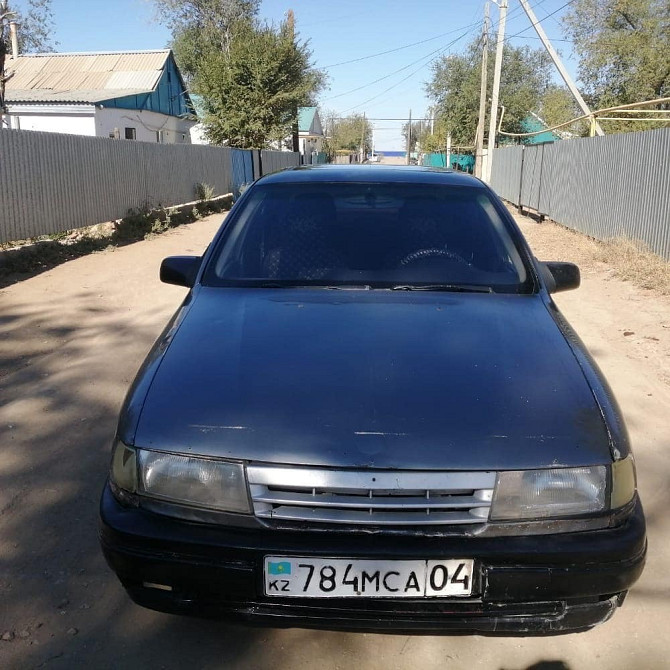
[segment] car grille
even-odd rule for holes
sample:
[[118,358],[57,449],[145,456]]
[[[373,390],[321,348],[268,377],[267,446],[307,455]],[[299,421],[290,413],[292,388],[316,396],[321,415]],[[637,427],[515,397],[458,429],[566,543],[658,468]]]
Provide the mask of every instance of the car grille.
[[247,471],[255,516],[264,519],[339,524],[394,525],[436,525],[481,524],[487,522],[496,476],[496,472],[440,472],[352,470],[335,470],[301,467],[284,467],[249,465]]

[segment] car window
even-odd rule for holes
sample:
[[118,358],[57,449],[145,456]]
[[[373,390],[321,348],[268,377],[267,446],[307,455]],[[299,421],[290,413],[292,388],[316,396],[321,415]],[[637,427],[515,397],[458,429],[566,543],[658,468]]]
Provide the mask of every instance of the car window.
[[485,287],[498,291],[527,291],[528,273],[506,222],[500,215],[487,192],[481,188],[389,183],[280,183],[255,185],[230,223],[205,276],[204,283],[223,285],[325,285],[330,286],[365,285],[375,289],[438,285]]

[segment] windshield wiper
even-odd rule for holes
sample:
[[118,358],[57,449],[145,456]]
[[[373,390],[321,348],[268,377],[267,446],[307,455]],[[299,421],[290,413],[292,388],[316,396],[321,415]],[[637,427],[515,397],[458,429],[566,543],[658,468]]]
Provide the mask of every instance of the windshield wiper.
[[418,285],[396,285],[391,287],[391,290],[400,291],[425,291],[462,292],[492,293],[493,289],[487,286],[464,284],[440,284]]
[[330,290],[371,290],[372,287],[369,285],[362,285],[346,284],[341,285],[330,285],[318,286],[318,288],[322,288]]
[[314,284],[302,284],[289,282],[285,283],[281,282],[270,282],[255,283],[252,287],[263,288],[282,288],[286,289],[290,288],[311,289],[340,290],[371,290],[371,285],[360,285],[348,284],[336,285]]

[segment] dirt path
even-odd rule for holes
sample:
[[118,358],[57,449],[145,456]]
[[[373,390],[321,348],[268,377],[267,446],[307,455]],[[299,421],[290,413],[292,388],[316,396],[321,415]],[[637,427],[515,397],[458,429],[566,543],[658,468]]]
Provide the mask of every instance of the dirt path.
[[474,637],[413,637],[254,629],[161,615],[133,606],[106,566],[98,549],[96,533],[98,497],[104,481],[118,408],[138,365],[186,291],[158,283],[157,270],[161,258],[170,254],[202,252],[222,219],[218,215],[134,245],[81,258],[0,291],[0,636],[0,663],[1,668],[53,667],[138,668],[271,668],[275,669],[338,668],[526,668],[541,661],[563,662],[545,668],[666,668],[670,649],[666,623],[670,617],[670,578],[665,567],[670,546],[670,516],[664,513],[670,501],[670,411],[670,301],[613,279],[608,269],[592,261],[570,232],[526,220],[521,224],[540,259],[576,259],[585,269],[582,289],[556,297],[561,308],[588,345],[608,377],[623,408],[636,450],[640,485],[649,520],[650,553],[646,572],[614,620],[587,634],[545,639],[501,639]]

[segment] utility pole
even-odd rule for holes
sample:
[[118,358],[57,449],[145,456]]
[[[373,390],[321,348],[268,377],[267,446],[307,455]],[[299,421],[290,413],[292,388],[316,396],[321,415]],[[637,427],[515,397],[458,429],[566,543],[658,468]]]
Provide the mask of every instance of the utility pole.
[[574,82],[565,68],[560,58],[547,37],[540,23],[531,9],[527,0],[520,0],[522,7],[557,68],[567,86],[577,102],[583,113],[591,117],[591,136],[595,135],[604,136],[604,132],[591,112],[591,111],[582,97]]
[[450,169],[451,165],[450,157],[451,155],[451,146],[452,138],[451,133],[447,133],[446,146],[445,167]]
[[412,121],[412,113],[410,108],[409,112],[408,129],[407,133],[406,148],[406,165],[410,164],[411,139]]
[[366,116],[364,111],[362,119],[363,119],[362,127],[360,159],[360,163],[363,163],[366,157],[365,145],[366,125]]
[[499,24],[496,48],[496,56],[494,70],[494,76],[490,117],[487,158],[483,178],[487,183],[490,181],[493,156],[493,150],[495,146],[498,104],[501,74],[506,18],[508,6],[508,0],[500,0],[499,5],[500,14],[499,19]]
[[[300,152],[299,129],[298,115],[299,111],[297,104],[294,109],[295,119],[292,128],[292,148],[293,152]],[[286,20],[291,42],[295,42],[295,16],[293,10],[289,9],[286,14]]]
[[487,85],[488,51],[489,11],[489,2],[486,0],[485,7],[484,26],[482,40],[483,44],[481,77],[480,98],[478,122],[475,139],[475,165],[474,176],[482,178],[483,147],[484,139],[485,116]]

